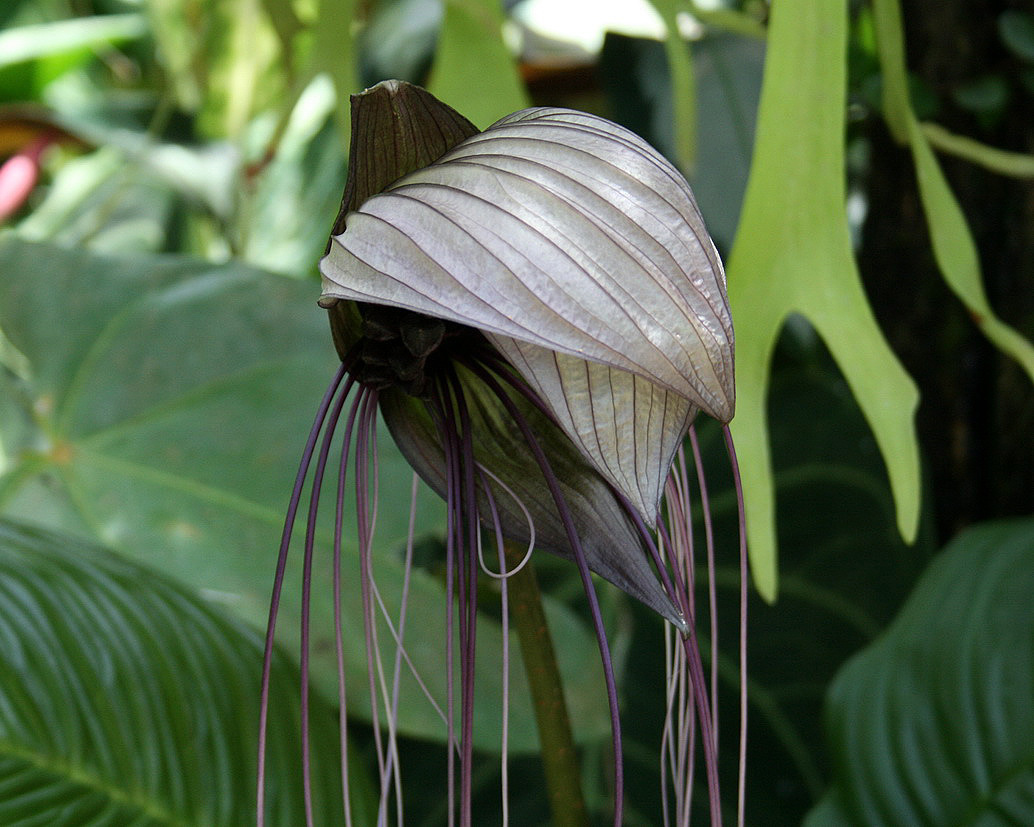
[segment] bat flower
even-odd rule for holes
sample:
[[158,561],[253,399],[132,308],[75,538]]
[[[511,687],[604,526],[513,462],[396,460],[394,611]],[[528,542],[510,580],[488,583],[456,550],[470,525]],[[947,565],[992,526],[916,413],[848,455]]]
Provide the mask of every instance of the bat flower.
[[[361,550],[373,542],[369,473],[377,412],[417,475],[446,502],[447,670],[452,675],[454,629],[459,644],[459,708],[448,698],[450,804],[469,825],[475,629],[483,534],[565,557],[579,567],[601,651],[613,723],[617,770],[615,823],[621,823],[620,728],[615,681],[591,574],[596,573],[660,614],[678,630],[686,654],[677,667],[698,717],[714,811],[718,809],[714,722],[695,638],[684,442],[699,411],[727,424],[734,412],[734,339],[722,266],[687,182],[671,164],[633,133],[600,117],[561,108],[531,108],[505,117],[482,132],[421,88],[390,80],[352,98],[352,141],[345,195],[320,269],[333,340],[342,363],[314,424],[288,516],[270,619],[269,646],[291,527],[309,464],[323,431],[312,490],[319,492],[335,427],[345,422],[339,489],[353,444]],[[378,739],[383,821],[401,811],[396,754]],[[361,553],[360,575],[367,612],[366,644],[374,647],[374,599],[367,551]],[[688,817],[688,778],[675,806]],[[335,593],[340,606],[340,559],[335,560]],[[306,606],[312,537],[306,547]],[[401,649],[401,618],[392,635]],[[314,493],[309,522],[314,525],[317,497]],[[303,670],[308,626],[303,622]]]

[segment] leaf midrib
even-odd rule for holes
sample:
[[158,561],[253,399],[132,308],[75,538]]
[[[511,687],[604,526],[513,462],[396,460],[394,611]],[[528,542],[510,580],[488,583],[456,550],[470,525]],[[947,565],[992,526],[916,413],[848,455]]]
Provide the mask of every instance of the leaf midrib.
[[958,823],[957,827],[969,827],[980,822],[981,818],[991,812],[1001,813],[999,802],[1004,792],[1017,781],[1034,770],[1034,746],[1028,748],[1027,752],[1019,755],[1011,768],[992,781],[990,788],[985,793],[975,795],[973,803]]
[[163,804],[155,799],[132,793],[116,786],[82,766],[31,750],[5,739],[0,739],[0,754],[22,761],[36,769],[43,771],[70,784],[89,789],[102,795],[121,806],[133,809],[156,822],[174,827],[192,827],[191,823],[175,815]]
[[170,292],[181,291],[188,282],[210,281],[213,289],[221,291],[253,278],[250,273],[229,274],[214,272],[208,267],[195,272],[186,274],[156,288],[152,285],[135,300],[128,302],[111,315],[91,342],[81,351],[82,356],[69,375],[65,393],[54,421],[60,433],[67,433],[73,416],[81,401],[82,395],[96,366],[120,332],[140,310],[150,305],[158,306]]
[[280,511],[211,485],[134,461],[121,459],[99,452],[80,450],[77,455],[82,463],[92,463],[95,467],[114,472],[129,478],[151,483],[168,489],[185,493],[201,501],[226,508],[275,526],[283,522],[283,515]]

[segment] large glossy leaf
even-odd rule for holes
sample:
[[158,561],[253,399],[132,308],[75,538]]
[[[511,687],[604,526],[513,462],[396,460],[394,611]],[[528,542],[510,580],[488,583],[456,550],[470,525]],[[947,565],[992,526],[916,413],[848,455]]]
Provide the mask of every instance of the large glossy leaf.
[[[316,308],[317,285],[282,278],[236,263],[221,266],[175,257],[106,257],[9,240],[0,245],[0,327],[25,359],[24,380],[5,379],[10,391],[0,395],[3,456],[0,460],[0,512],[99,539],[129,557],[145,561],[223,603],[257,627],[264,627],[277,545],[292,479],[315,408],[336,363],[324,313]],[[380,588],[389,607],[398,605],[403,583],[400,546],[408,530],[411,472],[382,428],[376,557]],[[561,655],[582,736],[593,737],[606,730],[606,714],[591,635],[570,613],[554,606],[556,620],[565,624]],[[406,632],[410,655],[440,701],[443,697],[444,589],[428,572],[416,572],[410,587],[410,617],[422,618]],[[501,701],[501,632],[497,623],[486,619],[478,633],[483,719],[475,729],[482,747],[498,746]],[[313,629],[314,673],[319,686],[337,696],[328,554],[317,558]],[[351,514],[345,528],[346,630],[362,629],[355,522]],[[412,703],[403,704],[400,727],[410,733],[441,739],[445,726],[411,683]],[[511,748],[532,749],[536,737],[521,675],[514,675]],[[363,715],[367,668],[361,634],[351,633],[347,652],[349,685],[357,690],[351,710]],[[300,572],[291,568],[279,628],[288,645],[297,648]],[[438,532],[444,516],[437,497],[421,488],[416,532]]]
[[[155,824],[254,824],[259,692],[262,636],[153,571],[70,537],[0,521],[0,774],[0,823],[12,825]],[[269,763],[267,813],[275,824],[299,823],[302,816],[297,670],[278,657],[273,671],[272,692],[274,708],[267,754]],[[331,823],[341,811],[333,711],[317,702],[311,710],[315,752],[313,798],[320,822]]]
[[836,359],[876,437],[885,460],[897,508],[899,530],[905,538],[915,537],[919,510],[919,462],[912,418],[918,399],[917,391],[886,344],[866,299],[852,255],[845,211],[844,128],[847,7],[843,0],[783,0],[773,8],[753,163],[735,246],[729,262],[729,298],[736,325],[738,412],[732,426],[741,455],[747,508],[748,537],[754,581],[763,595],[773,599],[777,588],[774,502],[766,421],[766,397],[770,359],[777,336],[789,313],[801,313],[814,325]]
[[928,569],[897,619],[878,641],[849,662],[837,677],[828,695],[827,724],[835,762],[835,785],[807,821],[808,826],[856,824],[997,825],[1034,823],[1034,615],[1030,609],[1034,585],[1034,519],[985,524],[958,537]]

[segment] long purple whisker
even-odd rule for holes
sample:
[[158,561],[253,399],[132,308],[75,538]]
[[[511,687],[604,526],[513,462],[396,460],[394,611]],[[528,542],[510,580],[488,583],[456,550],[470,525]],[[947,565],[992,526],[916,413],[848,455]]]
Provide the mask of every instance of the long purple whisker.
[[455,554],[453,559],[458,600],[459,640],[461,654],[460,785],[460,823],[465,827],[471,823],[471,807],[473,772],[473,719],[476,642],[478,547],[480,538],[471,424],[463,393],[454,374],[442,375],[437,391],[435,407],[439,414],[439,427],[443,443],[452,446],[446,452],[447,466],[453,460],[452,476],[455,496],[455,521],[452,525]]
[[456,536],[461,524],[458,472],[458,440],[452,415],[451,405],[447,405],[443,397],[447,392],[438,381],[433,388],[430,406],[441,436],[446,470],[446,555],[445,571],[446,591],[446,717],[448,744],[447,761],[448,825],[453,827],[455,820],[455,771],[456,753],[455,724],[454,639],[453,604],[456,598],[455,562],[458,552],[456,548]]
[[509,734],[508,722],[509,718],[509,632],[508,573],[506,565],[506,557],[501,522],[495,499],[489,484],[488,475],[484,470],[479,468],[481,487],[487,502],[496,542],[501,574],[499,578],[501,614],[502,654],[502,707],[501,764],[500,768],[502,823],[503,827],[507,827],[509,820],[508,752]]
[[686,697],[692,695],[692,686],[688,672],[688,667],[681,644],[681,634],[671,624],[665,627],[665,658],[669,676],[667,688],[667,707],[661,748],[667,754],[667,760],[662,753],[661,779],[662,803],[665,825],[669,823],[667,776],[669,769],[672,774],[674,802],[678,814],[675,823],[679,825],[687,824],[692,798],[692,783],[695,749],[695,714]]
[[347,371],[343,363],[338,369],[329,385],[319,406],[302,455],[288,507],[282,534],[272,592],[265,642],[261,683],[257,765],[256,822],[259,827],[265,825],[265,788],[266,754],[271,668],[276,625],[291,536],[305,481],[315,446],[333,399]]
[[687,588],[686,596],[691,614],[695,615],[695,604],[693,591],[695,584],[695,573],[694,562],[695,556],[694,535],[691,524],[692,512],[688,479],[685,474],[685,454],[681,444],[676,453],[674,464],[665,482],[665,502],[666,516],[662,515],[675,543],[668,556],[672,570],[677,576],[678,582]]
[[301,682],[302,762],[304,801],[307,825],[311,826],[313,822],[311,787],[311,761],[309,715],[310,612],[311,598],[311,581],[316,529],[320,496],[331,445],[342,410],[353,384],[354,380],[350,377],[341,391],[330,413],[325,429],[312,480],[304,547],[301,609],[300,678]]
[[[681,639],[690,670],[690,677],[700,725],[704,751],[711,813],[711,822],[714,827],[721,827],[719,784],[714,739],[711,730],[711,716],[707,685],[695,629],[695,619],[689,611],[689,604],[684,592],[677,591],[664,564],[653,538],[638,512],[620,492],[615,492],[626,511],[635,524],[657,570],[666,591],[673,596],[681,594],[685,611],[689,614],[687,632]],[[662,523],[658,523],[658,528],[662,541],[667,548],[672,548],[672,544]]]
[[492,391],[507,410],[529,447],[544,477],[558,511],[583,583],[601,656],[612,723],[612,737],[615,767],[615,800],[614,821],[615,827],[620,827],[623,819],[623,798],[624,776],[620,715],[614,669],[601,611],[592,581],[591,575],[571,513],[561,490],[559,482],[540,444],[536,438],[529,423],[515,403],[486,368],[474,362],[469,367]]
[[723,427],[723,432],[732,470],[738,508],[739,551],[741,573],[740,592],[740,634],[739,638],[740,702],[739,763],[737,800],[737,824],[743,827],[745,815],[745,785],[748,711],[747,682],[747,629],[748,563],[744,501],[742,481],[730,427],[726,423]]
[[465,640],[461,645],[463,650],[461,675],[463,680],[462,697],[461,745],[462,751],[461,798],[463,809],[461,824],[465,827],[471,823],[472,772],[473,768],[473,719],[476,646],[477,578],[478,573],[477,554],[479,527],[475,480],[475,461],[473,451],[471,422],[465,399],[454,373],[450,373],[449,379],[459,416],[462,486],[462,499],[466,521],[467,538],[461,563],[461,569],[466,580],[468,596],[465,601],[461,599],[461,611],[466,631]]
[[712,705],[712,734],[714,739],[716,761],[718,754],[718,706],[717,702],[718,684],[718,636],[717,603],[715,569],[715,544],[709,497],[695,425],[691,425],[688,434],[697,474],[705,533],[708,576],[709,618],[712,656],[711,661],[711,697],[715,701]]
[[[381,810],[386,813],[388,793],[392,786],[389,782],[394,779],[396,810],[396,819],[399,824],[404,823],[400,759],[397,736],[399,652],[404,626],[400,626],[397,633],[387,621],[393,639],[396,643],[396,658],[393,674],[393,690],[389,693],[387,685],[375,619],[376,615],[371,606],[371,624],[376,655],[377,675],[387,720],[388,746],[384,772],[381,782]],[[360,438],[365,446],[372,446],[373,450],[368,451],[369,463],[373,475],[372,494],[372,508],[367,520],[367,534],[363,553],[372,560],[373,539],[379,506],[380,476],[379,454],[376,449],[377,441],[377,410],[379,391],[373,390],[363,414],[363,431]],[[384,613],[384,605],[376,583],[376,577],[371,566],[368,570],[368,584],[369,592]],[[404,577],[403,614],[404,619],[405,594],[408,589],[408,571]]]
[[[692,690],[688,670],[680,643],[672,640],[677,631],[670,625],[665,628],[665,656],[669,681],[667,691],[667,711],[661,745],[667,746],[668,762],[662,765],[661,782],[665,821],[668,825],[667,768],[671,769],[675,802],[677,809],[676,824],[686,824],[692,801],[696,728],[692,707],[687,707],[687,696]],[[693,533],[690,518],[690,494],[685,469],[684,449],[681,444],[676,453],[676,460],[665,482],[666,521],[672,533],[673,546],[667,550],[674,579],[682,595],[679,599],[693,615],[694,563]]]
[[[403,641],[407,612],[414,547],[414,540],[416,501],[418,489],[418,479],[414,473],[411,488],[411,496],[410,517],[407,537],[402,588],[397,626],[392,632],[396,647],[394,668],[392,680],[392,688],[390,720],[393,724],[397,720],[401,682],[402,663],[404,654]],[[396,807],[398,815],[398,822],[402,824],[402,813],[401,780],[399,776],[399,783],[396,783]],[[397,756],[397,745],[393,737],[393,749],[392,754]],[[383,612],[385,609],[379,595],[375,592]],[[398,764],[400,759],[396,757],[397,772],[401,772],[401,768]]]
[[339,710],[339,738],[341,757],[341,773],[345,824],[349,827],[352,823],[348,773],[347,700],[344,655],[342,607],[342,542],[343,536],[345,483],[355,421],[365,394],[361,391],[354,399],[346,421],[339,464],[335,508],[335,521],[333,547],[333,568],[332,575],[334,606],[335,648],[338,684]]
[[[634,523],[649,552],[665,589],[686,614],[689,628],[682,641],[690,671],[690,679],[704,748],[712,824],[721,825],[717,756],[716,713],[708,699],[708,688],[695,629],[695,610],[692,590],[693,574],[692,561],[688,561],[686,582],[675,587],[649,530],[637,510],[619,490],[611,486],[612,492]],[[484,362],[499,377],[512,387],[552,421],[556,423],[556,418],[537,392],[515,373],[509,363],[491,348],[487,348],[486,353],[477,355],[484,363],[468,358],[462,362],[490,385],[495,384],[495,391],[513,415],[512,404],[486,372]],[[713,633],[717,630],[716,619],[713,530],[699,459],[699,450],[695,454],[701,486],[709,560],[709,591]],[[661,523],[657,525],[667,548],[674,548]],[[712,652],[712,688],[717,684],[714,671],[717,660]],[[741,631],[741,659],[745,660],[745,632]],[[683,463],[682,484],[687,485]],[[716,703],[717,697],[713,688],[711,698]],[[745,745],[741,739],[741,753],[745,753]],[[738,466],[734,464],[734,472],[738,475]],[[742,521],[742,494],[740,498]],[[692,432],[691,441],[697,436]],[[740,555],[745,558],[745,550]]]
[[386,824],[386,799],[392,767],[391,744],[386,751],[381,733],[379,708],[378,677],[384,684],[377,640],[376,613],[373,606],[372,585],[373,578],[371,563],[373,520],[371,515],[370,488],[371,455],[372,435],[377,410],[378,392],[371,388],[364,388],[365,393],[358,416],[355,461],[356,484],[355,490],[364,632],[367,662],[368,689],[370,696],[371,723],[382,794],[379,807],[378,823]]

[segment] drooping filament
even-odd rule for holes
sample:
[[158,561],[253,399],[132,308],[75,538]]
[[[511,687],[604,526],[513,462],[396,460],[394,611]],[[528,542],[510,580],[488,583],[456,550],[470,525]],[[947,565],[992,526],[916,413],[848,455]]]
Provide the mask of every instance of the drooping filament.
[[[313,824],[308,725],[309,612],[319,498],[336,433],[340,432],[332,573],[339,691],[344,824],[351,825],[346,724],[350,712],[345,684],[342,553],[349,470],[353,473],[358,540],[370,714],[380,789],[378,824],[403,823],[404,805],[397,727],[402,672],[411,671],[441,718],[447,734],[447,782],[450,824],[472,825],[473,731],[477,642],[478,586],[483,531],[495,531],[505,615],[505,566],[491,477],[491,457],[475,457],[471,414],[453,363],[461,363],[499,400],[523,438],[553,500],[584,586],[599,647],[612,722],[614,765],[614,824],[622,824],[624,779],[618,688],[602,616],[578,532],[548,455],[516,400],[522,398],[551,418],[544,403],[475,332],[432,325],[395,312],[363,314],[365,334],[334,377],[319,408],[302,457],[283,532],[270,609],[262,687],[258,790],[258,825],[265,824],[265,736],[268,717],[269,669],[276,621],[291,535],[314,455],[304,549],[301,638],[303,775],[307,825]],[[405,647],[406,606],[413,549],[412,518],[406,552],[401,604],[393,616],[381,598],[372,561],[377,509],[378,474],[376,444],[379,392],[386,387],[400,387],[424,400],[444,450],[446,511],[444,641],[446,699],[435,699],[413,667]],[[618,490],[611,491],[633,522],[669,596],[689,621],[689,634],[668,633],[669,709],[662,746],[662,798],[666,823],[689,824],[695,740],[702,744],[713,825],[722,824],[717,765],[717,673],[713,535],[702,471],[697,478],[705,521],[712,657],[708,682],[696,636],[695,565],[689,499],[688,461],[681,449],[665,486],[665,509],[651,528]],[[742,821],[745,698],[741,697],[741,764],[738,817]],[[694,431],[689,432],[694,463],[700,468],[699,449]],[[741,632],[740,667],[745,671],[745,638]],[[462,348],[450,348],[449,341],[467,335]],[[384,645],[394,648],[388,660],[380,654]],[[504,822],[507,809],[504,769]],[[735,464],[728,428],[727,443]],[[745,579],[740,594],[745,607]],[[458,664],[458,688],[453,676]]]

